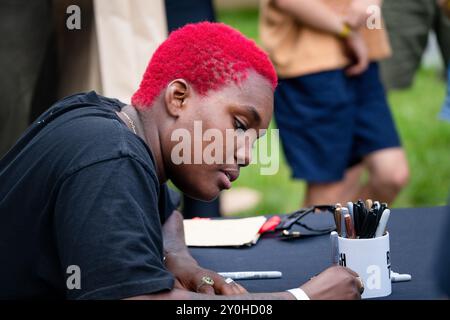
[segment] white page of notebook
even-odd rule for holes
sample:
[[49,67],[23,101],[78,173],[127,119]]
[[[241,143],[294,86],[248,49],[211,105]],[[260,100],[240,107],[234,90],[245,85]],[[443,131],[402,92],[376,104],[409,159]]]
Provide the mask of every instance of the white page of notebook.
[[251,244],[257,239],[259,229],[265,223],[266,218],[262,216],[257,217],[236,219],[209,220],[193,219],[188,219],[184,220],[184,226],[186,245],[189,246],[200,246],[204,247],[219,246],[239,246]]

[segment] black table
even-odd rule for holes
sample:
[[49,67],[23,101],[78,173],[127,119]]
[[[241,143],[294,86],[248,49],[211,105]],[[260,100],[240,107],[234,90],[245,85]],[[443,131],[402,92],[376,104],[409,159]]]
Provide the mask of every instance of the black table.
[[[250,292],[269,292],[282,291],[296,287],[305,282],[313,276],[330,266],[331,258],[329,236],[325,235],[288,241],[283,241],[275,238],[263,237],[253,247],[237,248],[191,248],[191,252],[202,266],[220,272],[243,271],[262,271],[277,270],[284,274],[281,279],[251,280],[242,280],[238,281]],[[448,214],[448,207],[435,207],[433,208],[393,209],[389,222],[391,262],[392,270],[399,273],[408,273],[412,275],[412,281],[407,282],[393,283],[392,294],[386,299],[434,299],[443,298],[436,285],[436,267],[438,263],[438,253],[441,242],[443,230]]]

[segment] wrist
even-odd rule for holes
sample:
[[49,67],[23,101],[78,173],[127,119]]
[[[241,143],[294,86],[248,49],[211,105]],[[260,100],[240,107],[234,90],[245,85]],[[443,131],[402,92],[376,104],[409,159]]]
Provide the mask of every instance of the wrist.
[[352,34],[353,33],[353,29],[345,22],[343,22],[340,30],[337,35],[340,38],[345,40],[349,38]]
[[310,297],[305,293],[303,289],[299,288],[295,288],[293,289],[287,290],[291,295],[295,297],[296,300],[310,300]]
[[188,250],[173,251],[169,251],[165,250],[164,253],[164,261],[167,263],[168,260],[181,259],[189,260],[189,261],[194,263],[197,264],[197,262],[190,254]]

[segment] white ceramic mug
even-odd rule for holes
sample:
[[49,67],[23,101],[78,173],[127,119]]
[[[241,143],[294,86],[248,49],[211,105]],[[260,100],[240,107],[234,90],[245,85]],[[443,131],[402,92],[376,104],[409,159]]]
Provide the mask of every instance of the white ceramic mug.
[[375,238],[365,239],[351,239],[338,237],[339,264],[347,267],[359,274],[364,284],[364,291],[361,298],[369,298],[382,297],[390,295],[392,290],[390,275],[391,266],[390,259],[389,232],[383,236]]

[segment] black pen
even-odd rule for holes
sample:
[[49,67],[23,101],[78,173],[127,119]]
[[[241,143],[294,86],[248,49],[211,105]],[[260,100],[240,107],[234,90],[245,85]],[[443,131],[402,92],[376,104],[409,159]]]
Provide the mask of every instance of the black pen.
[[359,212],[359,234],[358,234],[361,238],[363,231],[363,229],[366,223],[367,215],[367,210],[366,210],[364,202],[362,200],[358,200],[357,205]]
[[372,238],[375,236],[376,230],[378,226],[378,218],[377,211],[379,210],[371,210],[369,213],[369,224],[367,233],[366,237],[368,238]]
[[354,222],[355,236],[357,237],[359,236],[360,224],[360,216],[359,209],[356,203],[352,203],[353,207],[353,218]]

